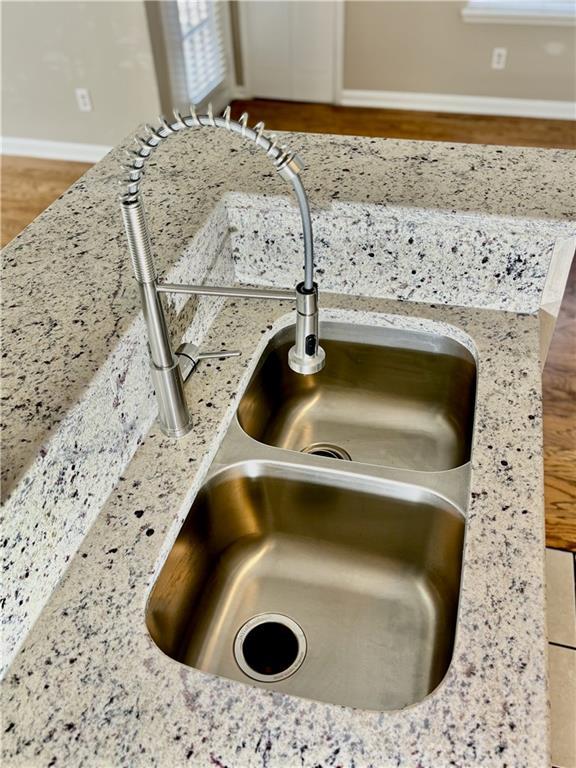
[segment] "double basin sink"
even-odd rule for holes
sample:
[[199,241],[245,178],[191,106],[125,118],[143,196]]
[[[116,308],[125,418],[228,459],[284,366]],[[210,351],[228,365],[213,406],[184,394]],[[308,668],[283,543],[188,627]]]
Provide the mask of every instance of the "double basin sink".
[[270,340],[240,402],[237,413],[152,590],[147,607],[147,627],[157,646],[172,659],[211,674],[324,702],[376,710],[399,709],[422,700],[438,686],[450,665],[456,629],[476,392],[476,363],[470,351],[449,337],[432,333],[329,322],[320,327],[327,365],[320,373],[305,377],[289,370],[287,359],[294,328],[283,329]]

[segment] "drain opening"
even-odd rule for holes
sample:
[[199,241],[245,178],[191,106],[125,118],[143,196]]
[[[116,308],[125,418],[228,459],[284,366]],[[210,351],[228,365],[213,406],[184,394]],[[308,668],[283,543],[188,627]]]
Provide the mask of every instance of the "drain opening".
[[269,676],[285,672],[293,664],[297,657],[299,648],[297,638],[289,628],[278,622],[267,622],[257,626],[250,630],[244,639],[242,646],[243,656],[250,668],[260,674]]
[[280,614],[263,614],[254,617],[245,623],[237,633],[234,643],[234,656],[239,667],[247,676],[259,681],[270,682],[282,680],[290,676],[301,666],[306,654],[306,639],[300,626],[290,618]]
[[313,443],[300,451],[303,453],[330,458],[350,461],[352,460],[350,454],[344,449],[336,445],[328,443]]

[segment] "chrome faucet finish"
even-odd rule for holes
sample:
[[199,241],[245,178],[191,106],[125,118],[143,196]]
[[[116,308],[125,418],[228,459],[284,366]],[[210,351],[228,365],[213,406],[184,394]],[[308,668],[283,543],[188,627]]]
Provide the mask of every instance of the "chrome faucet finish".
[[[295,343],[289,351],[288,365],[299,374],[315,374],[323,368],[326,356],[318,342],[318,291],[314,279],[313,237],[309,203],[299,175],[303,167],[301,159],[284,146],[279,147],[275,137],[264,135],[264,123],[259,123],[252,128],[248,126],[248,114],[244,113],[237,122],[231,119],[230,107],[220,116],[214,116],[211,105],[205,115],[198,115],[193,105],[186,116],[175,110],[173,122],[161,117],[158,128],[146,127],[146,136],[136,138],[136,149],[128,152],[129,159],[121,202],[122,213],[134,274],[138,283],[148,338],[153,383],[158,402],[160,427],[167,436],[182,437],[192,428],[192,418],[185,399],[183,384],[201,359],[208,357],[226,357],[240,353],[226,351],[203,353],[187,344],[173,353],[161,299],[163,293],[296,301],[296,324]],[[261,289],[163,283],[158,281],[147,223],[140,193],[140,186],[148,158],[164,140],[186,129],[204,127],[223,128],[253,142],[267,153],[279,174],[291,183],[298,202],[302,221],[304,248],[304,278],[293,291],[278,289]]]

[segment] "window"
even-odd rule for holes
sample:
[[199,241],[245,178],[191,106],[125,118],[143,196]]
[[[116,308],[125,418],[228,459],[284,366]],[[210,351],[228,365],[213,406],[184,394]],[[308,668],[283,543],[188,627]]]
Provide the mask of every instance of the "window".
[[197,104],[201,102],[225,79],[225,63],[222,36],[214,0],[177,0],[177,4],[181,35],[181,41],[189,101]]
[[576,4],[574,0],[470,0],[462,12],[463,19],[468,22],[491,23],[535,24],[561,26],[576,24]]
[[[211,99],[218,110],[228,103],[229,76],[223,30],[226,22],[227,4],[218,0],[163,0],[158,3],[164,40],[163,51],[156,47],[155,56],[157,70],[167,70],[169,87],[161,90],[161,101],[163,95],[162,90],[170,90],[165,100],[176,106],[184,106],[190,102],[202,107]],[[154,41],[155,24],[153,19],[151,33]]]

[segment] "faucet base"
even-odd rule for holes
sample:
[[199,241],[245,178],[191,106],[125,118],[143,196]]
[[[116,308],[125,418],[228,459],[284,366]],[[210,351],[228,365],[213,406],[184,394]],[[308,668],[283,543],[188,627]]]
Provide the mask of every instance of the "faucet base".
[[187,424],[178,428],[172,428],[160,422],[159,423],[160,428],[163,434],[171,438],[180,438],[184,436],[190,432],[193,426],[192,417]]

